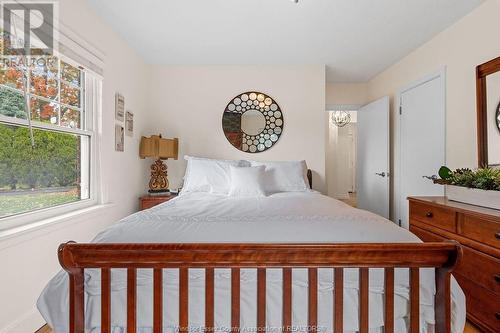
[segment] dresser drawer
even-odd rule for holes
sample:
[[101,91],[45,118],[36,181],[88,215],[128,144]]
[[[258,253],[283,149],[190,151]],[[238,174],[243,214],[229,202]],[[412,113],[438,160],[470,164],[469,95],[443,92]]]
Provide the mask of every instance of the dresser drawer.
[[497,211],[489,210],[480,207],[449,201],[444,197],[415,197],[410,199],[410,230],[425,242],[433,242],[454,239],[462,244],[463,255],[453,274],[465,293],[467,305],[467,318],[479,327],[482,332],[492,333],[500,332],[500,280],[500,240],[497,236],[500,231],[500,215]]
[[488,220],[465,214],[461,220],[460,227],[458,233],[466,237],[491,246],[500,249],[500,223],[498,222]]
[[456,232],[456,216],[455,212],[450,210],[437,207],[417,202],[410,202],[410,219],[414,219],[419,221],[436,227],[445,230],[452,232]]
[[[459,263],[453,272],[467,277],[482,286],[496,293],[500,294],[500,259],[484,254],[468,247],[462,245],[463,255]],[[410,231],[419,237],[423,242],[437,242],[446,241],[446,239],[427,230],[414,226],[410,226]]]
[[[500,294],[500,259],[479,252],[466,246],[462,246],[463,255],[459,263],[453,272],[468,277],[476,283],[491,291]],[[446,241],[446,239],[440,236],[428,231],[415,226],[410,226],[410,231],[419,237],[423,242],[437,242]]]
[[446,241],[447,239],[440,236],[431,232],[416,226],[412,225],[410,225],[410,231],[420,238],[423,242],[439,242]]
[[169,195],[154,196],[148,195],[144,196],[140,198],[139,199],[140,210],[143,210],[148,209],[160,204],[168,201],[176,197],[176,194],[171,194]]
[[475,324],[487,332],[500,332],[500,295],[491,292],[485,289],[459,274],[453,274],[466,295],[466,305],[468,318]]
[[462,247],[463,253],[463,257],[454,271],[454,272],[466,277],[485,288],[496,293],[500,294],[500,259],[495,258],[477,251],[465,246]]
[[143,200],[140,205],[140,209],[143,210],[151,208],[163,202],[160,201],[152,200]]

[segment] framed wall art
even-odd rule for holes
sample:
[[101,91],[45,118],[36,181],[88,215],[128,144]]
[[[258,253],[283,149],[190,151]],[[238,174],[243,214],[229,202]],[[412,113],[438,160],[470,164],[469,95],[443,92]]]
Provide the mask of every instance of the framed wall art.
[[115,149],[116,151],[123,152],[124,150],[124,127],[118,124],[116,124],[115,127]]
[[124,121],[125,103],[125,101],[124,96],[118,93],[116,93],[115,96],[115,116],[116,120],[120,121]]
[[130,111],[126,111],[125,120],[125,125],[126,135],[131,137],[133,136],[134,120],[134,114]]

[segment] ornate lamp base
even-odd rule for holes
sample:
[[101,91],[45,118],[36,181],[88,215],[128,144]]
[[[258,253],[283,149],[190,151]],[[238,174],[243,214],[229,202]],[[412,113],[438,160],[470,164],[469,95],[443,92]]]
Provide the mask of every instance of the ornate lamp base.
[[161,159],[157,159],[151,166],[151,178],[149,184],[149,193],[169,193],[169,183],[167,177],[167,167]]

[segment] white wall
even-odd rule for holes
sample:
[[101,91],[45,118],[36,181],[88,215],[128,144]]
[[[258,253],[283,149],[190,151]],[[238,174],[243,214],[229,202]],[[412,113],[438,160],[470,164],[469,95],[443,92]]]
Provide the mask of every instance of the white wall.
[[461,167],[477,167],[476,130],[476,101],[475,70],[476,66],[500,55],[500,45],[498,41],[500,1],[496,0],[488,0],[469,14],[397,63],[371,80],[368,85],[369,99],[374,100],[385,95],[391,96],[393,102],[392,107],[393,121],[395,117],[395,99],[398,89],[446,67],[447,103],[446,137],[447,143],[446,147],[447,162],[452,168]]
[[[139,196],[144,193],[147,187],[149,160],[140,160],[137,155],[140,136],[160,131],[165,137],[180,137],[180,155],[188,154],[232,159],[245,158],[278,160],[305,159],[314,173],[314,187],[325,192],[325,131],[324,116],[325,94],[325,69],[323,65],[311,66],[245,66],[155,67],[154,72],[91,10],[83,0],[65,0],[60,3],[60,16],[63,23],[91,42],[106,55],[103,87],[102,146],[101,167],[104,197],[111,205],[64,222],[0,241],[0,261],[5,268],[0,276],[0,333],[15,332],[32,332],[44,324],[35,306],[36,299],[50,278],[60,269],[56,251],[59,244],[71,240],[82,242],[88,241],[108,225],[137,210]],[[227,141],[222,131],[221,121],[224,108],[231,98],[241,92],[254,89],[265,92],[276,99],[282,109],[285,121],[283,134],[275,147],[263,153],[250,155],[237,150]],[[125,153],[114,152],[114,94],[118,91],[124,95],[126,107],[135,113],[134,138],[125,137]],[[172,187],[179,185],[184,172],[185,162],[181,161],[168,161]]]
[[[305,66],[169,66],[153,68],[151,89],[152,117],[155,121],[149,123],[149,130],[159,132],[168,137],[179,137],[179,161],[167,161],[171,186],[179,186],[185,169],[185,162],[182,158],[185,154],[199,156],[230,159],[281,160],[304,159],[313,171],[314,188],[325,192],[325,110],[325,67],[321,65]],[[283,133],[276,145],[264,152],[255,154],[241,152],[232,146],[225,138],[221,122],[223,112],[227,104],[232,98],[240,93],[253,90],[264,92],[275,99],[283,111],[284,123]]]
[[[446,129],[446,154],[447,164],[451,167],[477,167],[475,66],[500,56],[500,43],[496,42],[499,28],[497,15],[500,11],[500,1],[494,0],[488,0],[462,19],[433,38],[395,64],[376,76],[367,83],[335,84],[328,83],[326,87],[326,104],[365,104],[387,95],[391,98],[391,154],[393,158],[391,162],[392,174],[396,174],[394,142],[397,131],[397,92],[402,88],[430,74],[446,68],[446,102],[447,106]],[[330,169],[335,168],[331,164],[333,160],[327,156],[327,177],[331,174]],[[397,179],[391,183],[391,192],[397,184]]]
[[[146,115],[148,98],[147,84],[151,70],[121,38],[99,19],[84,0],[62,0],[60,4],[60,18],[63,23],[92,43],[106,55],[103,88],[102,145],[101,168],[106,200],[114,204],[93,213],[15,237],[0,240],[0,263],[2,264],[0,278],[0,333],[15,332],[24,333],[33,331],[45,324],[35,307],[36,299],[47,282],[60,268],[57,259],[57,248],[60,243],[70,240],[88,241],[98,232],[116,220],[137,210],[138,206],[138,197],[147,189],[148,163],[138,158],[138,144],[141,134],[149,134],[144,131],[146,122],[151,121]],[[134,138],[125,138],[125,153],[114,152],[114,95],[117,90],[125,96],[126,107],[135,113]]]
[[[476,114],[476,101],[475,70],[476,66],[500,55],[500,45],[497,41],[499,28],[498,17],[500,10],[500,0],[487,0],[485,3],[395,64],[378,75],[368,82],[368,99],[372,101],[386,95],[391,97],[392,161],[392,174],[397,175],[397,166],[394,162],[396,155],[394,139],[397,132],[397,94],[398,90],[422,78],[446,68],[446,164],[452,168],[465,167],[477,167]],[[393,179],[391,192],[398,185],[398,179]]]
[[368,103],[368,83],[333,83],[327,82],[326,87],[326,105],[344,104],[357,105],[364,105]]
[[[145,191],[147,184],[147,168],[150,161],[137,159],[139,135],[149,135],[153,132],[160,132],[167,137],[180,137],[180,155],[189,154],[223,158],[290,159],[305,159],[314,171],[315,188],[326,191],[325,172],[325,145],[328,125],[324,104],[363,104],[389,94],[393,101],[398,89],[446,65],[447,71],[447,157],[450,167],[476,166],[475,84],[474,77],[475,66],[500,55],[500,44],[498,40],[498,14],[500,10],[500,1],[490,0],[396,64],[365,84],[344,84],[330,85],[325,89],[325,66],[229,66],[149,67],[90,9],[84,0],[61,0],[60,5],[60,17],[64,23],[93,43],[106,54],[103,103],[102,172],[107,200],[113,204],[93,213],[17,237],[0,241],[0,260],[3,269],[0,275],[0,333],[13,332],[31,332],[44,323],[35,308],[35,301],[44,285],[59,268],[56,253],[58,244],[69,240],[88,241],[104,227],[137,209],[137,197]],[[223,109],[231,98],[244,90],[262,90],[275,98],[283,110],[285,122],[283,134],[276,146],[263,153],[251,155],[240,152],[229,144],[222,133],[221,120]],[[133,138],[125,138],[125,153],[114,152],[114,94],[117,90],[126,97],[126,108],[135,112],[135,134]],[[172,186],[179,185],[185,166],[184,161],[168,161]]]

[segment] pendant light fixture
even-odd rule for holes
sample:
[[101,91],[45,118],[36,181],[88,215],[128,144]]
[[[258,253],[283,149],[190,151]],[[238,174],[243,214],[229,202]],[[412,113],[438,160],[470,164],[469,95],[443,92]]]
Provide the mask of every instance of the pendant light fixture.
[[350,112],[338,110],[340,111],[333,111],[331,114],[331,122],[338,127],[343,127],[351,122],[351,117],[349,113]]

